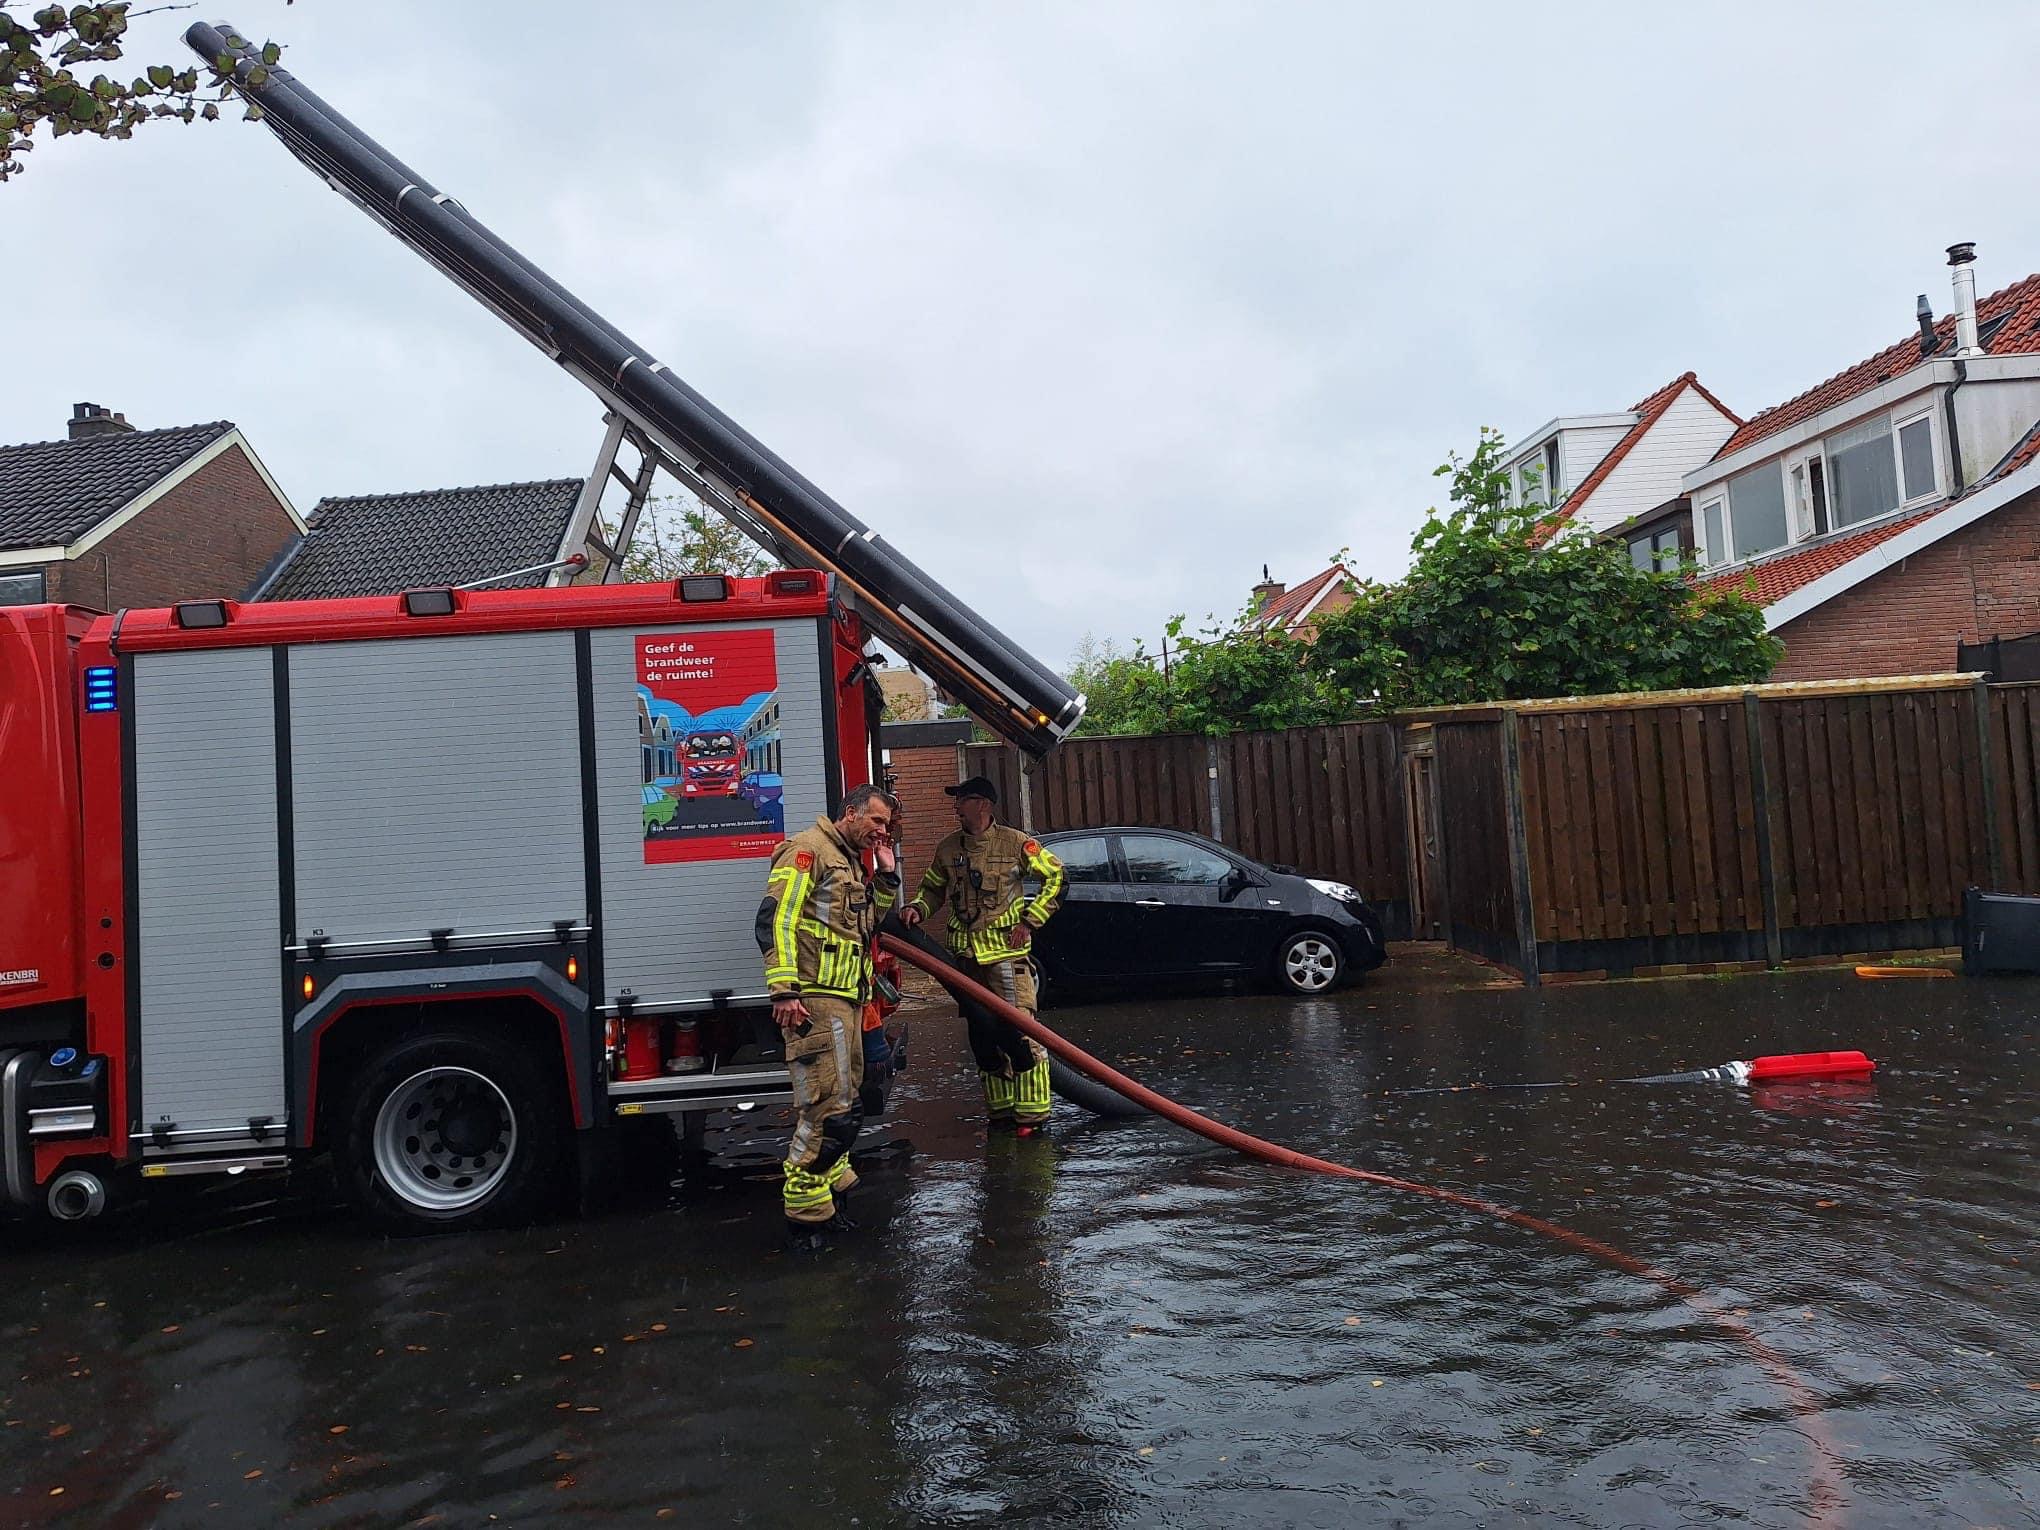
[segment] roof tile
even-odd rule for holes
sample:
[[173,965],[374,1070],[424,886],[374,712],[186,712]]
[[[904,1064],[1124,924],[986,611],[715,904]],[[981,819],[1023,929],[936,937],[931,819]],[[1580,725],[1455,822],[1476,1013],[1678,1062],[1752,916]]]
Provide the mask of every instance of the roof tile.
[[[261,595],[264,600],[310,599],[390,593],[427,585],[462,584],[555,558],[583,485],[579,479],[553,480],[321,500],[312,515],[310,532]],[[502,582],[500,589],[542,585],[544,573]]]
[[[1821,383],[1811,389],[1748,420],[1719,448],[1717,459],[1813,417],[1922,364],[1917,332]],[[1984,350],[1994,356],[2040,353],[2040,273],[2026,277],[1977,303],[1979,328],[2004,319]],[[1955,322],[1952,313],[1935,322],[1936,356],[1951,352]]]
[[69,545],[236,427],[229,421],[153,430],[95,434],[81,438],[0,447],[0,550]]
[[1334,564],[1295,587],[1274,598],[1253,617],[1254,624],[1264,628],[1289,627],[1306,611],[1321,592],[1336,579],[1352,577],[1342,564]]
[[1851,534],[1841,535],[1699,580],[1703,589],[1740,594],[1766,608],[1904,531],[1951,507],[1945,503]]

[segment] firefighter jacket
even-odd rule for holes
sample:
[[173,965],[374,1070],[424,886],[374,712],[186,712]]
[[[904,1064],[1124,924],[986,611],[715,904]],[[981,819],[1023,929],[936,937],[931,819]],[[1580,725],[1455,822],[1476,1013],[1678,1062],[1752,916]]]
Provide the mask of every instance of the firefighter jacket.
[[[1037,931],[1057,909],[1065,882],[1061,862],[1036,840],[1015,829],[994,822],[981,837],[955,831],[940,843],[913,902],[927,919],[940,907],[948,913],[944,937],[952,951],[982,964],[1004,960],[1016,955],[1007,933],[1020,922]],[[1022,883],[1031,875],[1040,879],[1040,889],[1030,898]]]
[[756,915],[756,939],[765,958],[766,987],[775,998],[816,992],[861,1003],[870,991],[872,941],[879,922],[896,901],[898,874],[877,872],[870,877],[831,820],[822,818],[811,828],[789,837],[773,855],[765,896]]

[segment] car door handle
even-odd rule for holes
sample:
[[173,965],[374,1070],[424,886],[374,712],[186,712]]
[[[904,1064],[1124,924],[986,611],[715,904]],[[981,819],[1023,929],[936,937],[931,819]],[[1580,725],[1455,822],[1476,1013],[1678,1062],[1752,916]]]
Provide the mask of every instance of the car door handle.
[[1165,908],[1169,906],[1164,900],[1156,899],[1143,899],[1134,901],[1134,906],[1145,908]]

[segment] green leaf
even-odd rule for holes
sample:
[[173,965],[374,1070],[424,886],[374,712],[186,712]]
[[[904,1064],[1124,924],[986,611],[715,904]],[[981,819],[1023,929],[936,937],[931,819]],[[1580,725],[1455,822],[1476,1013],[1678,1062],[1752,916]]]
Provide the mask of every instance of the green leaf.
[[282,50],[279,45],[272,43],[265,43],[260,54],[261,61],[264,65],[273,66],[279,62]]
[[169,65],[150,65],[147,70],[148,82],[157,89],[169,89],[174,78],[174,70]]

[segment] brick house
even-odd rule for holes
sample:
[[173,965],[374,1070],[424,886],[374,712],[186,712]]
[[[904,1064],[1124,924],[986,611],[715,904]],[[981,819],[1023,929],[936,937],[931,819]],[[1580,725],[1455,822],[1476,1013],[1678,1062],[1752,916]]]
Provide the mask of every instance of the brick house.
[[[953,800],[943,790],[963,779],[965,746],[974,728],[967,719],[913,722],[885,722],[879,734],[892,789],[900,801],[903,827],[902,886],[910,897],[936,846],[956,825]],[[1000,811],[1003,821],[1019,822],[1018,805],[1001,803]]]
[[121,415],[89,402],[76,404],[65,439],[0,447],[0,603],[65,602],[107,611],[201,597],[241,597],[305,530],[305,522],[231,421],[139,431]]
[[1971,246],[1951,247],[1955,311],[1935,321],[1923,296],[1918,301],[1918,332],[1737,427],[1709,462],[1684,477],[1703,580],[1744,594],[1764,608],[1767,627],[1787,644],[1774,680],[1800,680],[1943,672],[1957,667],[1957,644],[2040,630],[2040,275],[2030,276],[1979,302],[1974,298]]
[[1342,563],[1335,563],[1292,589],[1271,579],[1264,564],[1263,580],[1252,588],[1248,621],[1263,630],[1278,630],[1307,641],[1314,633],[1318,619],[1351,605],[1357,580]]

